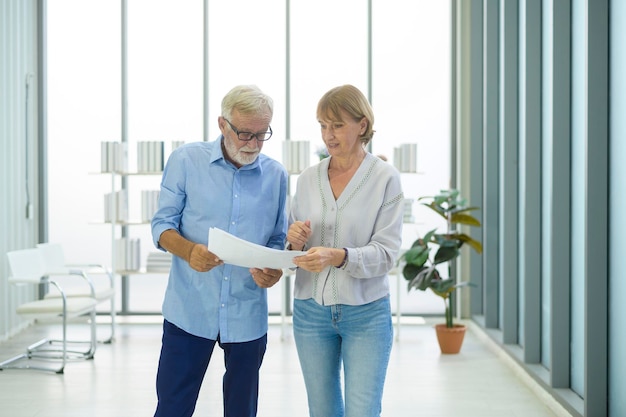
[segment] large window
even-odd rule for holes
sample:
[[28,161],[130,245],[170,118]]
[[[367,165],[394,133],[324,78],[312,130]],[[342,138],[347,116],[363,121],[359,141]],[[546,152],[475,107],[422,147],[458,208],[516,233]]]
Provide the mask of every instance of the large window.
[[[322,0],[314,2],[291,1],[289,18],[284,0],[256,0],[208,1],[207,70],[208,110],[204,115],[204,5],[202,1],[127,0],[127,59],[126,96],[122,98],[122,11],[119,3],[108,0],[61,0],[48,3],[49,159],[49,241],[63,243],[68,258],[111,264],[112,234],[120,231],[104,223],[104,196],[120,179],[111,180],[110,175],[100,174],[100,142],[121,140],[123,131],[128,132],[129,168],[135,167],[137,141],[164,141],[166,158],[173,141],[203,141],[205,120],[208,126],[207,140],[214,140],[218,135],[217,121],[222,96],[235,84],[257,84],[275,99],[274,136],[264,147],[264,152],[281,161],[283,140],[310,140],[312,163],[315,159],[314,151],[322,144],[315,113],[318,98],[333,86],[352,83],[371,97],[376,117],[372,153],[386,155],[393,164],[394,148],[407,143],[418,143],[418,174],[402,174],[407,199],[432,194],[450,185],[450,3],[437,0],[409,2],[397,0],[373,0],[371,21],[367,2]],[[126,294],[123,313],[159,313],[167,278],[165,274],[135,274],[118,286]],[[427,293],[407,293],[403,279],[399,293],[404,313],[439,313],[444,309],[439,300]],[[415,203],[416,224],[406,224],[405,247],[428,228],[440,225]],[[141,257],[144,267],[148,253],[154,251],[148,224],[129,226],[128,234],[141,239]],[[143,189],[158,189],[160,176],[126,178],[131,200]],[[281,286],[270,289],[270,310],[277,313],[281,309]],[[127,126],[122,125],[122,102],[127,104]],[[396,294],[396,278],[392,277],[393,294]]]

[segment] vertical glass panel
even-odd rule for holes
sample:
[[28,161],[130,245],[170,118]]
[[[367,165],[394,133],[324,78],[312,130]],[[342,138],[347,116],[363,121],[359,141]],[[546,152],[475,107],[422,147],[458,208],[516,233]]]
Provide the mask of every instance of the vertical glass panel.
[[[417,173],[402,173],[404,195],[410,199],[433,195],[450,186],[451,49],[451,17],[450,2],[434,0],[430,1],[408,2],[401,0],[373,1],[373,87],[372,102],[375,113],[375,135],[372,141],[372,153],[386,156],[390,163],[400,166],[394,155],[394,148],[399,148],[404,144],[417,144]],[[392,277],[391,284],[393,288],[399,285],[398,297],[404,313],[443,313],[444,305],[441,299],[430,292],[412,291],[407,293],[405,280]],[[403,248],[409,248],[415,239],[435,227],[445,230],[446,225],[439,216],[415,202],[413,206],[414,222],[405,224],[403,235]]]
[[66,0],[49,2],[47,6],[48,30],[47,34],[48,128],[48,215],[49,241],[63,244],[65,255],[68,261],[96,263],[110,265],[111,248],[110,227],[91,223],[103,221],[104,194],[111,190],[111,180],[109,175],[89,175],[100,171],[100,141],[120,141],[121,134],[120,3],[107,0]]
[[174,5],[170,0],[133,0],[128,2],[128,119],[129,167],[132,172],[137,161],[137,141],[164,141],[168,150],[172,141],[182,141],[189,142],[202,140],[203,64],[202,56],[203,34],[203,14],[202,3],[186,1],[178,2]]
[[255,84],[274,99],[274,116],[271,124],[274,134],[271,139],[263,144],[263,152],[277,160],[282,160],[282,142],[285,136],[285,2],[281,0],[231,0],[229,1],[209,1],[209,45],[208,49],[209,103],[208,119],[209,135],[208,140],[213,140],[220,135],[217,119],[221,114],[221,100],[230,89],[239,84]]
[[367,3],[363,1],[352,0],[346,1],[320,0],[315,2],[305,1],[291,1],[291,85],[291,140],[310,140],[312,152],[323,145],[316,116],[317,104],[322,95],[332,88],[344,84],[351,84],[358,87],[367,97],[368,93],[367,78],[368,74],[367,65],[368,36]]
[[[626,233],[626,218],[621,214],[626,206],[626,163],[626,156],[626,117],[611,117],[610,122],[610,192],[609,220],[610,227],[609,258],[609,322],[620,322],[626,315],[626,305],[623,301],[623,297],[626,292],[626,280],[623,279],[626,268],[626,259],[624,255],[624,241],[623,237]],[[623,349],[626,344],[626,326],[610,326],[609,335],[609,399],[609,415],[613,416],[626,415],[626,398],[623,394],[623,388],[626,384],[626,357],[623,353]],[[610,83],[612,90],[626,92],[626,49],[623,44],[626,37],[626,1],[612,0],[610,4]],[[610,114],[626,114],[626,94],[610,94]]]
[[554,98],[552,93],[553,89],[553,44],[554,40],[552,22],[553,17],[551,1],[543,2],[542,16],[542,143],[542,205],[541,209],[542,215],[542,261],[541,274],[542,278],[541,289],[541,363],[548,368],[552,367],[549,353],[551,349],[550,336],[552,331],[551,324],[551,263],[551,244],[552,238],[551,215],[552,175],[553,169],[552,162],[552,142],[553,118],[552,111]]
[[[139,141],[163,141],[164,161],[174,146],[173,141],[191,142],[203,140],[203,3],[189,0],[173,2],[169,0],[132,0],[128,3],[128,98],[128,167],[131,172],[146,170],[140,164]],[[166,279],[149,280],[139,275],[130,275],[128,299],[129,311],[160,312]],[[129,215],[130,220],[141,219],[141,192],[159,190],[160,174],[147,176],[127,176]],[[140,239],[140,268],[146,268],[148,254],[157,251],[153,243],[149,224],[129,226],[128,237]],[[152,293],[156,296],[146,296]]]
[[526,281],[525,270],[526,272],[526,265],[524,256],[526,249],[523,243],[526,241],[527,215],[527,197],[525,194],[528,186],[527,177],[525,170],[528,158],[527,153],[526,137],[527,133],[527,115],[526,108],[528,100],[527,83],[527,77],[531,76],[527,68],[527,62],[532,62],[532,58],[529,59],[529,50],[532,46],[527,44],[527,33],[528,25],[526,1],[522,0],[520,6],[519,38],[520,42],[519,47],[519,61],[518,65],[519,75],[519,90],[520,94],[519,111],[519,128],[518,133],[520,173],[519,182],[520,191],[519,196],[519,217],[520,221],[519,234],[519,241],[520,243],[518,257],[522,258],[518,265],[517,273],[519,278],[518,283],[518,288],[519,300],[517,312],[519,321],[517,330],[518,344],[523,347],[526,343],[525,336],[525,317],[524,310],[526,295],[525,287]]
[[[585,49],[587,40],[586,27],[586,3],[579,0],[572,2],[572,91],[571,95],[572,101],[571,184],[571,225],[584,225],[586,220],[585,206],[586,194],[586,121],[587,117],[586,108],[587,104],[586,83],[586,54]],[[584,227],[571,227],[571,344],[571,389],[583,398],[585,392],[584,385],[585,363],[584,359],[585,307],[585,270],[586,235]]]
[[178,140],[188,142],[202,140],[203,82],[203,3],[199,1],[143,0],[129,0],[128,5],[128,129],[130,167],[134,161],[132,157],[137,141],[167,141]]
[[449,186],[450,180],[450,156],[451,32],[451,17],[450,2],[432,1],[407,2],[402,0],[374,1],[373,16],[373,105],[375,109],[377,132],[372,143],[373,152],[385,154],[392,163],[394,148],[404,143],[418,143],[418,171],[427,176],[416,182],[415,187],[422,185],[422,189],[411,188],[407,194],[414,196]]

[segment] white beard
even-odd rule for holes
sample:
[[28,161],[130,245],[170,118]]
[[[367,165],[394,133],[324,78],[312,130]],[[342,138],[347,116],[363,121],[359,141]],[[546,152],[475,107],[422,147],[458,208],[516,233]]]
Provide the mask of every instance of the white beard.
[[250,164],[254,162],[257,158],[260,152],[259,148],[252,152],[248,151],[247,145],[239,149],[237,149],[231,141],[224,139],[224,146],[227,153],[230,158],[236,163],[242,166]]

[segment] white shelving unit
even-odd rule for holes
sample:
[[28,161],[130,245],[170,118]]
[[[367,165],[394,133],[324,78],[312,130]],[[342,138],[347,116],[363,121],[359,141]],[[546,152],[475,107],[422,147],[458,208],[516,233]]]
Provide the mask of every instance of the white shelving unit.
[[[144,220],[137,218],[130,218],[126,220],[117,220],[108,222],[111,226],[111,262],[112,268],[118,275],[127,275],[147,273],[146,268],[129,269],[122,267],[117,256],[117,239],[125,237],[132,237],[131,228],[136,226],[139,227],[145,227],[150,225],[150,220]],[[140,199],[140,194],[132,189],[132,184],[128,184],[129,180],[134,177],[151,177],[160,178],[163,172],[113,172],[108,174],[111,176],[111,191],[112,195],[123,188],[128,191],[128,200],[125,204],[132,205],[136,205],[141,203],[129,200]],[[114,197],[110,202],[110,211],[112,219],[117,219],[118,208]],[[141,258],[139,264],[142,265]],[[120,185],[117,184],[120,179]],[[129,209],[129,213],[133,212]]]
[[[147,254],[152,244],[149,229],[152,214],[156,208],[156,199],[165,159],[163,142],[137,142],[137,153],[129,158],[128,145],[117,142],[102,142],[101,172],[96,174],[110,176],[110,186],[103,203],[105,211],[101,224],[110,225],[111,268],[115,275],[121,279],[122,312],[128,312],[129,298],[129,277],[135,275],[163,275],[168,273],[166,269],[156,270],[147,270]],[[119,259],[118,244],[120,238],[139,239],[132,243],[136,248],[131,263],[128,259]],[[141,195],[145,191],[150,191],[145,197],[151,197],[155,201],[144,200]],[[132,158],[138,162],[130,168],[128,162]],[[172,142],[173,148],[182,142]],[[119,210],[124,210],[121,216]],[[151,148],[149,153],[147,148]]]

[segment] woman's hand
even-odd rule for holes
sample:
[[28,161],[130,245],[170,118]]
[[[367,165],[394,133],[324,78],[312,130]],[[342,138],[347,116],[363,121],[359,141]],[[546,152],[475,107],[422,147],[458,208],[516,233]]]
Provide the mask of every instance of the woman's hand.
[[341,248],[314,247],[308,250],[306,255],[298,256],[293,258],[294,264],[299,267],[310,272],[320,272],[328,266],[340,266],[345,256],[345,251]]
[[287,240],[291,246],[291,249],[296,250],[302,250],[305,246],[312,232],[310,225],[311,225],[310,219],[305,221],[297,221],[291,224],[287,233]]
[[261,269],[257,268],[250,268],[250,272],[255,282],[259,287],[264,288],[269,288],[276,284],[280,279],[282,277],[283,273],[282,269],[275,269],[265,268]]

